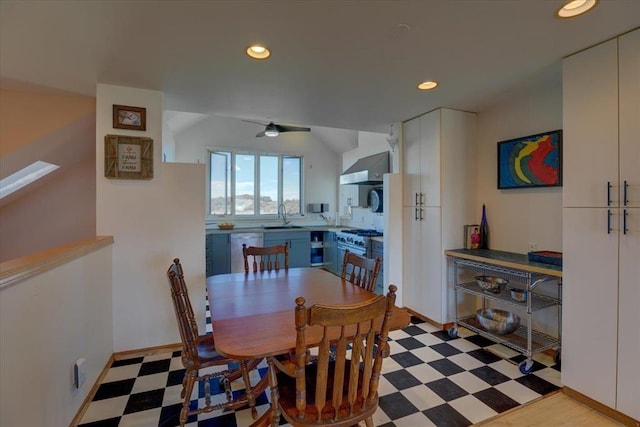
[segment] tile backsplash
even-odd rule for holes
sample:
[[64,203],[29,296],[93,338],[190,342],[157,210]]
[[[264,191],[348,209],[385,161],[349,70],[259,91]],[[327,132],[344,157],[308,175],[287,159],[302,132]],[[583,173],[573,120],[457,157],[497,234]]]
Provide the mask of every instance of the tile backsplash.
[[352,207],[351,211],[351,215],[350,219],[347,215],[340,216],[340,225],[368,229],[374,229],[378,231],[384,232],[383,227],[384,222],[382,213],[373,213],[369,208]]

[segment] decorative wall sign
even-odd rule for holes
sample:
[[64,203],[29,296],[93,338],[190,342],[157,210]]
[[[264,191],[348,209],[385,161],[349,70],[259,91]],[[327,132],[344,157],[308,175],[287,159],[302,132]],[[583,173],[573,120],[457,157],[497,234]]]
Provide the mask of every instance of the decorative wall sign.
[[106,178],[122,179],[153,179],[153,139],[144,137],[136,137],[116,135],[105,135],[105,163],[104,165]]
[[113,128],[136,130],[146,131],[146,108],[118,105],[113,105]]
[[498,142],[498,189],[553,186],[562,186],[562,129],[548,132],[532,135],[515,139]]

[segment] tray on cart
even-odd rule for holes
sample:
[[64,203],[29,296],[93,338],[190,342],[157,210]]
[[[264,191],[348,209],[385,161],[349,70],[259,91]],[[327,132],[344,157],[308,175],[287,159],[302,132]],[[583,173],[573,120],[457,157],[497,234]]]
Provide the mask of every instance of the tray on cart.
[[529,261],[542,263],[560,266],[562,266],[563,254],[562,252],[546,251],[535,251],[527,253]]

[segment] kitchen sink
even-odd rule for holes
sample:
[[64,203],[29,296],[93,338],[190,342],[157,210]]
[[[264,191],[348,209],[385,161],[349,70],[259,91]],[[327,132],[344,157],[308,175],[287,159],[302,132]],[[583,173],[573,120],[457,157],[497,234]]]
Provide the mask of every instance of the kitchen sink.
[[279,225],[271,226],[263,225],[263,229],[269,229],[273,230],[278,229],[296,229],[303,228],[305,227],[294,225]]

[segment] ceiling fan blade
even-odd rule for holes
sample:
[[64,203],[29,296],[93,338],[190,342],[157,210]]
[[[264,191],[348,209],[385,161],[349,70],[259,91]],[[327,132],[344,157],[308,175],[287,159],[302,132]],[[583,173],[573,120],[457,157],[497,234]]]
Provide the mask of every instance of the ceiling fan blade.
[[251,123],[256,124],[263,125],[261,126],[266,126],[267,124],[267,123],[255,121],[246,119],[242,119],[243,122]]
[[265,131],[262,131],[257,134],[256,133],[256,137],[264,137],[265,135]]
[[309,132],[311,129],[307,127],[292,126],[280,125],[275,125],[279,132],[295,132],[300,131],[305,132]]

